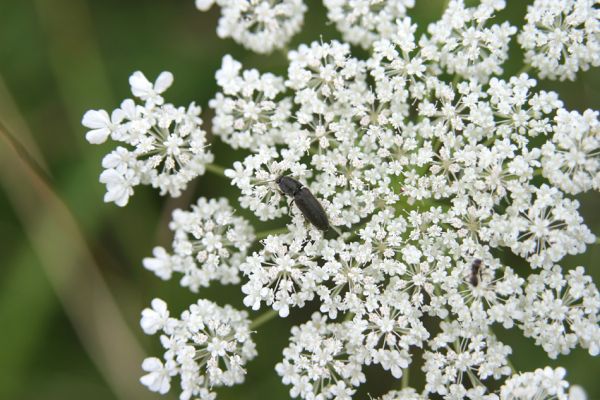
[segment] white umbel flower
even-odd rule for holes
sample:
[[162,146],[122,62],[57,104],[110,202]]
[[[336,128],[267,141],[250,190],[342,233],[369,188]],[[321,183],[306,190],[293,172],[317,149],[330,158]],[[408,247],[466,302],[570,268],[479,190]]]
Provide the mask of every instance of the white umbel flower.
[[569,112],[560,108],[555,119],[554,133],[551,140],[542,146],[542,165],[544,175],[555,185],[566,192],[572,194],[577,194],[591,189],[600,190],[600,124],[597,111],[587,110],[582,114],[575,111]]
[[162,72],[153,85],[142,73],[137,71],[130,78],[131,90],[134,95],[146,103],[138,106],[130,98],[123,101],[120,108],[113,111],[111,117],[103,110],[89,110],[83,115],[82,124],[91,129],[86,135],[86,139],[92,144],[102,144],[108,137],[123,144],[104,157],[102,165],[105,169],[100,177],[100,182],[106,184],[107,192],[104,198],[105,202],[113,202],[119,206],[125,206],[137,185],[144,184],[160,189],[161,195],[179,196],[189,181],[205,172],[205,165],[213,161],[213,154],[207,151],[206,133],[201,127],[202,121],[200,117],[201,108],[192,103],[186,108],[166,103],[161,95],[172,83],[173,77],[169,72]]
[[[486,390],[483,381],[489,378],[499,379],[505,375],[509,375],[511,370],[507,363],[507,356],[511,354],[511,348],[501,343],[494,337],[486,333],[476,326],[468,326],[462,325],[457,322],[447,323],[441,323],[442,332],[430,341],[431,351],[426,351],[423,356],[425,361],[423,369],[426,375],[426,392],[431,393],[437,393],[447,398],[461,398],[470,397],[476,393],[482,396]],[[464,386],[463,381],[469,382]]]
[[383,38],[387,38],[394,34],[396,29],[395,23],[397,19],[405,17],[408,8],[412,8],[415,4],[415,0],[398,0],[394,1],[378,0],[325,0],[324,3],[328,10],[327,16],[330,21],[335,23],[337,28],[342,34],[345,41],[362,47],[366,49],[370,47],[372,43]]
[[549,399],[565,400],[570,399],[575,400],[565,391],[569,387],[569,383],[563,379],[566,374],[565,369],[560,367],[553,369],[550,366],[543,369],[537,369],[532,372],[526,372],[513,375],[504,384],[500,389],[500,400]]
[[207,200],[203,198],[199,198],[196,204],[192,206],[192,211],[174,210],[172,220],[169,226],[174,232],[173,249],[174,254],[168,254],[163,247],[154,247],[153,256],[143,260],[144,267],[152,271],[162,279],[170,279],[172,273],[184,274],[180,281],[181,285],[195,292],[201,287],[208,287],[212,281],[217,281],[223,284],[232,284],[239,283],[239,266],[245,258],[248,250],[254,240],[254,230],[246,219],[234,215],[234,211],[225,198]]
[[269,53],[276,49],[283,48],[296,33],[301,29],[306,6],[302,0],[196,0],[196,6],[200,11],[205,11],[216,2],[221,8],[221,16],[217,29],[217,34],[222,38],[230,37],[238,43],[249,49],[258,53]]
[[308,323],[292,328],[289,346],[283,352],[284,360],[276,365],[276,371],[282,378],[283,383],[292,386],[290,393],[291,397],[299,397],[303,399],[339,399],[350,400],[355,392],[355,387],[366,380],[361,370],[361,363],[350,354],[354,351],[351,344],[352,339],[342,324],[328,323],[326,318],[316,313]]
[[583,267],[578,267],[563,277],[561,268],[557,265],[552,268],[530,276],[523,296],[521,300],[523,313],[521,326],[526,337],[532,337],[548,354],[550,358],[555,358],[560,354],[567,354],[578,344],[592,355],[600,355],[600,327],[599,323],[600,301],[600,295],[590,276],[585,276]]
[[463,0],[451,0],[441,19],[428,27],[429,37],[424,37],[421,45],[430,52],[435,48],[438,53],[436,57],[441,65],[449,73],[458,75],[466,79],[475,79],[486,83],[491,75],[499,75],[503,72],[501,65],[508,59],[508,45],[512,36],[518,31],[506,21],[500,25],[496,24],[486,27],[487,21],[493,17],[494,13],[505,7],[505,2],[501,0],[484,0],[476,7],[465,7]]
[[590,66],[600,66],[600,11],[597,0],[535,0],[533,4],[528,7],[526,18],[527,22],[518,37],[518,41],[525,52],[525,62],[538,70],[541,78],[565,80],[574,80],[577,72],[581,70],[588,70]]
[[272,74],[259,74],[257,70],[247,70],[240,74],[241,64],[228,55],[223,58],[221,69],[216,72],[217,82],[222,87],[223,93],[217,93],[215,98],[209,102],[209,106],[216,111],[213,120],[213,132],[233,148],[256,148],[257,144],[264,145],[273,145],[281,142],[285,131],[292,129],[287,121],[290,117],[291,99],[276,99],[285,89],[283,79]]
[[141,382],[151,390],[163,394],[170,390],[170,381],[173,376],[179,375],[181,382],[181,390],[180,399],[187,400],[193,397],[204,400],[214,400],[215,394],[213,388],[221,386],[232,386],[243,382],[245,375],[245,363],[256,356],[255,346],[250,337],[250,323],[245,312],[238,311],[229,306],[221,307],[207,300],[200,300],[182,313],[180,319],[169,318],[165,303],[159,299],[154,299],[152,303],[153,309],[145,309],[142,314],[141,324],[147,334],[154,334],[162,330],[161,343],[165,349],[164,362],[153,356],[144,360],[142,367],[148,373],[141,378]]

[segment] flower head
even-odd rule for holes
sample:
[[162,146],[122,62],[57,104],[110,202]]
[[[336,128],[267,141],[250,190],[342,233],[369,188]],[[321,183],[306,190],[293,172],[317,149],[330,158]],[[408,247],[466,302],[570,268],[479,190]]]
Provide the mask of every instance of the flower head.
[[306,10],[303,0],[196,0],[196,7],[203,12],[216,2],[221,8],[222,13],[216,33],[222,38],[230,37],[243,46],[258,53],[269,53],[286,45],[293,35],[299,31],[303,23],[303,16]]
[[178,375],[181,381],[181,392],[180,399],[187,400],[193,397],[205,400],[214,399],[213,387],[230,386],[243,382],[245,374],[244,364],[256,356],[255,346],[250,337],[249,323],[246,313],[235,310],[229,306],[221,307],[207,300],[200,300],[182,313],[180,319],[169,318],[165,303],[158,298],[152,301],[153,309],[143,310],[141,324],[147,334],[154,334],[162,330],[161,343],[165,349],[164,362],[153,356],[144,360],[142,367],[148,373],[141,378],[141,382],[151,390],[163,394],[169,391],[171,378]]
[[199,198],[196,204],[192,206],[192,211],[174,210],[170,227],[174,232],[173,248],[174,254],[168,254],[163,247],[154,247],[153,256],[143,260],[144,267],[152,271],[162,279],[170,279],[173,272],[184,274],[180,282],[183,287],[188,287],[195,292],[201,287],[207,287],[213,281],[218,281],[223,284],[239,283],[239,266],[245,258],[247,251],[254,240],[254,231],[250,224],[244,218],[235,216],[234,211],[225,198],[208,200],[204,198]]
[[145,105],[138,105],[131,99],[124,100],[119,108],[113,111],[111,117],[103,110],[91,110],[86,112],[82,120],[83,126],[93,129],[86,134],[87,140],[95,144],[103,143],[108,137],[123,144],[104,157],[102,164],[104,170],[99,180],[107,186],[105,202],[114,202],[119,206],[125,206],[137,185],[148,184],[159,189],[162,195],[179,196],[189,181],[205,172],[205,164],[212,162],[214,156],[207,150],[206,133],[201,127],[202,121],[199,116],[201,109],[192,102],[187,108],[165,104],[161,95],[170,85],[173,79],[172,75],[167,72],[161,73],[154,84],[150,83],[142,73],[137,71],[129,78],[133,95],[145,101]]
[[574,80],[576,73],[580,70],[587,70],[591,66],[600,66],[600,12],[597,6],[597,2],[592,0],[535,0],[533,5],[528,6],[526,18],[527,22],[518,37],[519,44],[525,51],[525,61],[538,70],[541,78],[565,80]]

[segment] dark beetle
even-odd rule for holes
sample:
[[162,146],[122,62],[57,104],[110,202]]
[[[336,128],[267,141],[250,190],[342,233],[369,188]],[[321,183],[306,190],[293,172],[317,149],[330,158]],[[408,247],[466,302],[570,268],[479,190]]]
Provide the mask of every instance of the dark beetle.
[[475,287],[478,286],[479,280],[479,272],[481,268],[482,263],[482,259],[475,259],[472,264],[471,266],[471,270],[470,281],[471,285]]
[[278,185],[281,191],[286,195],[293,197],[293,201],[307,220],[320,230],[327,231],[330,227],[326,213],[322,206],[312,193],[298,181],[288,176],[279,176],[275,181]]

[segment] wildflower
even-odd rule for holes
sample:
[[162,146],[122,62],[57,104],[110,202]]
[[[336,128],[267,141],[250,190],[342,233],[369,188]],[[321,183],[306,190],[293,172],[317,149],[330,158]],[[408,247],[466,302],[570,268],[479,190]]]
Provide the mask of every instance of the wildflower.
[[380,0],[355,0],[350,2],[341,0],[326,0],[323,2],[328,11],[327,16],[330,21],[335,23],[338,30],[342,33],[344,40],[355,45],[359,45],[365,49],[370,47],[372,43],[380,39],[389,37],[395,32],[396,28],[395,21],[402,18],[406,15],[407,9],[414,7],[415,1],[411,0],[388,1]]
[[205,172],[205,165],[213,161],[213,155],[207,151],[206,133],[201,127],[202,121],[199,116],[201,109],[192,102],[187,108],[165,104],[161,95],[170,85],[173,79],[171,74],[167,72],[161,73],[154,84],[150,83],[142,73],[137,71],[129,78],[133,95],[144,101],[144,105],[136,105],[133,100],[127,99],[122,102],[121,107],[113,111],[110,118],[105,110],[91,110],[86,112],[81,123],[91,129],[85,136],[90,143],[99,144],[105,142],[108,137],[123,144],[104,157],[101,165],[105,168],[100,177],[100,182],[106,184],[107,192],[104,198],[105,202],[114,202],[119,206],[125,206],[134,192],[134,187],[141,184],[149,184],[160,190],[161,195],[179,196],[189,181]]
[[422,48],[435,47],[439,64],[449,72],[467,79],[475,79],[486,83],[491,75],[498,75],[502,73],[501,65],[508,59],[508,45],[511,37],[518,30],[505,21],[501,26],[495,24],[485,28],[487,21],[493,17],[493,13],[505,8],[505,2],[496,0],[484,0],[476,7],[465,7],[463,0],[454,0],[449,3],[442,17],[438,22],[431,24],[428,28],[429,36],[424,36],[421,44]]
[[224,56],[221,69],[217,73],[217,83],[223,88],[223,93],[217,93],[216,97],[208,105],[216,111],[213,120],[213,132],[233,148],[245,148],[256,147],[258,143],[262,145],[273,145],[282,142],[286,130],[292,128],[287,122],[290,116],[291,101],[287,99],[275,101],[279,94],[285,91],[283,79],[272,74],[259,74],[257,70],[247,70],[240,76],[241,64],[229,56]]
[[[182,272],[181,285],[196,291],[214,281],[241,284],[244,305],[258,311],[264,305],[283,317],[310,304],[319,310],[310,320],[292,328],[289,343],[276,370],[292,396],[307,399],[350,399],[366,379],[362,366],[378,364],[393,377],[407,379],[415,348],[422,348],[425,386],[421,393],[410,387],[384,394],[381,400],[422,399],[434,396],[491,400],[551,396],[566,398],[568,385],[562,368],[515,373],[508,359],[513,349],[496,338],[493,328],[520,329],[553,358],[580,346],[596,356],[600,351],[600,294],[582,267],[564,271],[558,264],[568,255],[582,254],[597,239],[581,218],[579,202],[570,196],[599,188],[598,113],[568,111],[556,93],[539,90],[537,80],[526,73],[500,78],[516,26],[494,20],[507,3],[503,0],[485,0],[470,8],[461,0],[451,0],[440,20],[431,24],[422,36],[405,12],[415,1],[325,1],[330,20],[341,30],[346,41],[304,43],[287,53],[289,67],[283,76],[245,69],[227,54],[215,76],[220,89],[211,102],[214,134],[233,148],[248,152],[223,173],[239,191],[238,203],[261,220],[286,220],[286,232],[268,234],[249,255],[255,233],[246,220],[235,216],[227,202],[202,199],[189,211],[175,210],[170,228],[175,232],[172,255],[159,246],[143,264],[163,279]],[[172,79],[162,74],[154,85],[137,73],[132,76],[132,89],[145,105],[126,100],[116,112],[90,111],[84,118],[88,140],[99,144],[109,137],[127,144],[105,157],[102,179],[107,185],[107,199],[124,206],[137,184],[151,183],[174,196],[194,174],[186,172],[195,146],[205,142],[196,107],[180,111],[160,97]],[[182,377],[182,397],[214,398],[212,388],[242,382],[245,362],[255,356],[246,314],[202,299],[179,319],[171,318],[165,303],[157,299],[143,312],[142,327],[148,334],[163,333],[164,359],[145,360],[142,382],[153,391],[168,392],[172,376]],[[518,40],[540,77],[573,77],[576,71],[597,64],[598,16],[591,1],[534,1]],[[223,12],[218,32],[262,53],[284,46],[301,24],[304,5],[298,1],[217,1]],[[339,234],[334,237],[311,226],[275,183],[280,176],[290,176],[310,188]],[[353,55],[349,42],[369,50],[364,59]],[[196,176],[212,156],[198,152]],[[216,1],[197,0],[197,8],[206,9]],[[160,176],[158,165],[176,165]],[[192,131],[203,139],[189,140]]]
[[142,312],[141,324],[147,334],[155,334],[162,330],[161,343],[165,349],[164,362],[154,357],[146,358],[141,367],[148,373],[139,380],[151,390],[163,394],[169,391],[172,377],[178,375],[181,381],[181,399],[187,400],[193,397],[201,399],[214,399],[213,387],[230,386],[243,382],[245,374],[244,364],[256,356],[255,346],[250,337],[249,323],[246,313],[238,311],[229,306],[221,307],[207,300],[200,300],[182,313],[180,319],[169,318],[165,302],[156,298],[152,302],[153,310],[147,309]]
[[560,108],[555,119],[554,131],[552,138],[542,146],[542,156],[541,161],[544,175],[555,185],[567,193],[576,194],[592,189],[600,190],[600,126],[598,122],[598,113],[588,109],[582,114],[575,111],[568,112]]
[[153,251],[154,257],[144,258],[143,263],[146,268],[154,272],[162,279],[170,279],[172,272],[183,273],[180,284],[196,293],[200,287],[207,287],[213,281],[218,281],[223,284],[232,284],[239,283],[239,266],[245,258],[247,251],[254,240],[253,228],[244,218],[234,216],[234,212],[226,199],[222,198],[218,200],[200,198],[190,211],[184,211],[179,209],[173,210],[173,218],[169,226],[174,232],[173,249],[175,254],[169,255],[163,247],[155,247]]
[[258,53],[269,53],[276,49],[282,48],[300,29],[303,23],[303,16],[306,10],[305,4],[300,0],[196,0],[196,7],[202,11],[206,11],[216,2],[221,8],[222,14],[217,29],[218,36],[222,38],[230,37],[243,46]]
[[563,378],[566,374],[565,369],[560,367],[555,369],[546,366],[544,369],[537,369],[533,372],[526,372],[514,375],[509,379],[505,383],[500,390],[500,398],[503,400],[510,400],[536,398],[553,398],[561,400],[571,398],[565,391],[569,385]]
[[298,327],[292,329],[291,344],[283,351],[284,360],[276,365],[276,371],[281,376],[284,383],[292,385],[290,392],[291,397],[300,397],[304,399],[320,398],[327,399],[350,399],[355,392],[354,387],[365,381],[365,377],[361,370],[361,363],[350,354],[352,350],[351,339],[341,324],[327,324],[325,318],[315,313],[310,321]]
[[577,72],[581,70],[588,70],[590,66],[600,66],[600,60],[600,16],[595,2],[586,0],[535,0],[533,5],[528,6],[526,18],[527,22],[518,36],[519,43],[525,51],[525,62],[538,70],[541,78],[565,80],[574,80]]

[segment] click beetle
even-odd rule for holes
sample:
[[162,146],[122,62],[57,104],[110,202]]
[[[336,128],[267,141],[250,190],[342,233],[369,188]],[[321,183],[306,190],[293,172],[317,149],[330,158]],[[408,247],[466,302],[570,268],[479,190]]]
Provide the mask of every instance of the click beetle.
[[320,203],[314,196],[309,189],[305,187],[298,181],[288,176],[280,176],[274,181],[276,183],[284,194],[293,198],[293,201],[308,221],[320,230],[327,231],[330,226],[325,210]]

